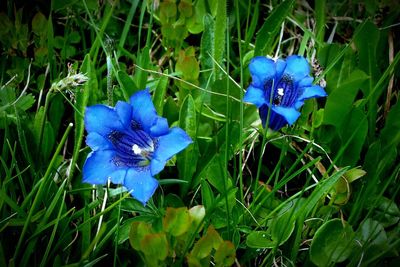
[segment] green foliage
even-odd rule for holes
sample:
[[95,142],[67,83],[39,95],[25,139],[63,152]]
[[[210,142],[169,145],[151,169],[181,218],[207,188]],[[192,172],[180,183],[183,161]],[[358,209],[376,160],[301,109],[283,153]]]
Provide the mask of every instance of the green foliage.
[[211,225],[201,238],[193,244],[195,236],[202,231],[205,214],[205,210],[203,206],[195,206],[189,210],[185,207],[179,208],[167,208],[165,215],[162,220],[162,228],[143,222],[133,222],[130,229],[129,238],[130,243],[133,248],[140,253],[145,264],[149,266],[171,265],[181,263],[186,257],[189,266],[207,266],[213,254],[217,266],[231,266],[235,259],[235,248],[231,242],[223,240],[215,229]]
[[[144,264],[151,266],[267,266],[278,265],[357,266],[396,265],[400,247],[400,231],[399,187],[400,104],[398,100],[400,45],[397,25],[400,12],[398,1],[316,1],[308,3],[293,0],[277,1],[240,0],[230,1],[193,0],[127,1],[50,1],[48,6],[41,1],[6,1],[1,2],[0,26],[0,266],[134,266]],[[132,198],[125,188],[114,184],[92,186],[82,182],[82,167],[90,151],[85,142],[85,110],[87,106],[128,101],[132,94],[149,87],[157,113],[166,118],[171,127],[178,126],[187,132],[194,142],[168,162],[166,168],[156,176],[160,186],[146,206]],[[274,132],[261,126],[257,109],[243,102],[242,98],[251,81],[248,64],[254,56],[284,57],[298,53],[309,60],[314,83],[324,86],[329,97],[306,101],[295,124]]]
[[318,266],[327,266],[344,261],[351,255],[355,245],[354,235],[355,235],[350,225],[346,222],[339,219],[334,219],[324,223],[317,231],[313,240],[311,244],[310,253],[310,257],[313,262]]

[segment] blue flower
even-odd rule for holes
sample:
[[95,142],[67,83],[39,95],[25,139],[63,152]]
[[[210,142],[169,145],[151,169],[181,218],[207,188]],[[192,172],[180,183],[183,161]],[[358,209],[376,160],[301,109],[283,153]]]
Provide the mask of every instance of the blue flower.
[[109,178],[112,183],[124,185],[134,197],[145,205],[158,186],[158,181],[153,177],[164,168],[167,161],[174,155],[187,147],[192,141],[185,131],[177,127],[169,128],[167,120],[157,115],[148,90],[138,92],[131,97],[129,103],[118,101],[115,108],[99,104],[87,108],[85,114],[85,127],[88,134],[85,142],[93,151],[89,154],[83,167],[83,181],[92,184],[106,184]]
[[256,57],[251,60],[249,67],[252,78],[252,83],[248,88],[243,101],[251,103],[257,106],[264,128],[266,123],[268,114],[268,110],[270,110],[269,127],[274,130],[278,130],[287,124],[291,125],[297,120],[300,115],[299,109],[304,104],[304,100],[316,97],[325,97],[327,95],[323,88],[317,85],[312,84],[314,78],[309,75],[310,71],[308,62],[304,57],[293,55],[284,60],[280,59],[276,61],[265,57]]

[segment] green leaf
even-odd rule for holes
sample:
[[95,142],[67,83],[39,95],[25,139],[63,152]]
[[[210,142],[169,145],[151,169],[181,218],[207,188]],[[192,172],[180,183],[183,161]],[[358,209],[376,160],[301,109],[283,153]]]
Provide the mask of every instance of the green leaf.
[[255,51],[254,55],[258,56],[262,55],[263,56],[271,53],[273,48],[273,43],[275,42],[276,38],[275,38],[278,34],[282,24],[286,18],[292,11],[294,4],[295,0],[286,0],[278,6],[272,10],[271,14],[268,16],[263,25],[256,35],[255,47]]
[[197,227],[203,220],[205,216],[205,210],[204,206],[200,205],[196,205],[198,206],[195,206],[190,209],[189,210],[190,217],[192,218],[192,224],[194,224],[194,227]]
[[363,111],[358,108],[354,108],[351,112],[348,117],[348,119],[344,122],[339,130],[339,134],[343,148],[345,147],[343,154],[338,164],[342,166],[353,166],[359,161],[361,152],[368,133],[368,125],[367,118]]
[[216,64],[217,62],[223,68],[223,61],[226,41],[227,11],[227,0],[218,0],[217,11],[215,18],[215,24],[214,43],[214,47],[212,55],[214,60],[215,60],[214,65],[214,69],[215,77],[218,78],[221,76],[222,72]]
[[128,75],[125,71],[119,70],[117,73],[116,77],[119,84],[120,85],[125,99],[128,100],[132,94],[139,90],[138,89],[136,85],[131,76]]
[[247,236],[246,241],[246,245],[251,248],[274,248],[276,245],[276,241],[273,240],[271,236],[270,231],[253,231]]
[[213,205],[214,201],[214,197],[213,192],[209,184],[206,180],[202,180],[201,183],[201,191],[202,203],[205,207],[207,209],[211,207]]
[[300,214],[303,214],[303,216],[307,216],[315,207],[322,197],[323,197],[328,194],[328,193],[337,182],[340,178],[347,170],[349,168],[344,168],[325,179],[321,181],[320,181],[318,185],[312,193],[306,200],[304,205],[298,210],[296,212],[296,217],[300,216]]
[[276,242],[274,243],[278,246],[279,246],[285,243],[289,238],[293,232],[295,227],[296,218],[294,215],[294,211],[292,207],[291,209],[287,210],[281,215],[278,218],[273,220],[271,224],[271,239]]
[[318,42],[323,43],[325,34],[326,12],[326,0],[316,0],[315,3],[315,8],[314,12],[316,21],[316,28],[315,33],[316,31],[316,38],[320,41]]
[[165,96],[167,91],[168,81],[168,76],[166,76],[168,73],[168,71],[166,69],[164,72],[165,75],[161,75],[158,80],[157,83],[156,88],[153,95],[153,102],[156,110],[158,114],[162,115],[163,113],[164,104]]
[[165,233],[156,233],[152,234],[146,234],[142,239],[140,243],[141,249],[141,250],[146,256],[146,258],[155,258],[162,261],[167,257],[168,253],[168,242]]
[[215,261],[215,265],[216,267],[221,266],[231,266],[234,264],[236,255],[235,248],[232,242],[228,241],[223,241],[217,249],[214,256]]
[[47,20],[45,16],[40,12],[39,12],[33,17],[32,22],[32,30],[35,34],[40,35],[46,34],[47,32]]
[[346,222],[339,219],[332,219],[332,220],[325,222],[316,232],[311,244],[310,251],[310,257],[313,263],[319,266],[327,266],[344,261],[351,255],[355,245],[354,237],[355,235],[353,230],[351,226]]
[[391,200],[383,196],[379,198],[376,208],[374,209],[374,213],[373,218],[379,222],[385,227],[389,227],[399,223],[400,219],[400,211],[396,203]]
[[165,231],[169,233],[173,236],[179,236],[186,233],[188,230],[190,226],[191,222],[191,218],[189,212],[186,207],[178,208],[172,208],[168,207],[166,211],[166,215],[163,219],[164,232]]
[[400,110],[400,101],[397,101],[397,102],[390,110],[386,119],[385,126],[381,132],[382,148],[383,151],[385,151],[389,148],[397,148],[400,142],[400,122],[399,118]]
[[203,70],[207,70],[212,69],[214,64],[212,59],[211,56],[213,54],[212,51],[214,51],[214,46],[215,24],[213,18],[210,14],[206,14],[203,19],[204,29],[201,39],[200,52],[200,59],[201,65]]
[[210,256],[212,249],[217,249],[223,241],[223,240],[218,233],[211,224],[207,230],[207,233],[196,242],[190,254],[190,256],[192,256],[198,259],[203,259]]
[[[141,69],[137,68],[134,76],[134,80],[136,84],[136,89],[137,87],[140,91],[146,88],[147,79],[149,74],[145,71]],[[149,47],[145,47],[138,55],[137,60],[137,65],[144,69],[149,69],[150,59]]]
[[357,238],[362,244],[362,248],[363,254],[367,257],[365,260],[374,256],[378,254],[382,251],[386,251],[388,248],[388,238],[386,233],[382,224],[370,218],[369,218],[362,222],[357,232]]
[[154,231],[151,226],[151,225],[144,222],[138,221],[136,221],[131,224],[129,235],[130,246],[131,245],[133,249],[140,251],[142,251],[142,249],[141,242],[146,235],[154,233]]
[[194,142],[187,147],[184,151],[177,156],[177,160],[179,173],[180,178],[188,182],[188,184],[182,184],[181,191],[181,195],[186,195],[187,192],[191,184],[193,175],[195,173],[197,164],[198,156],[198,150],[196,138],[197,130],[197,118],[195,104],[193,99],[191,95],[187,95],[181,107],[179,117],[179,126],[191,137]]
[[349,183],[351,183],[357,180],[366,175],[366,171],[358,167],[348,170],[345,174],[344,172],[344,176]]
[[351,110],[356,96],[359,89],[363,87],[368,79],[369,78],[363,71],[356,69],[350,75],[346,80],[346,81],[328,95],[327,102],[325,106],[324,117],[323,123],[333,125],[337,127],[343,124],[343,122]]

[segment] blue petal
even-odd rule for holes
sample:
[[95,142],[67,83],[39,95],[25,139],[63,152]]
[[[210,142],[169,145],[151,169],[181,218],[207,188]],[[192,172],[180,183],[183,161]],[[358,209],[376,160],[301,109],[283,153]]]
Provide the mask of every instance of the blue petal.
[[271,59],[267,59],[269,58],[259,56],[252,59],[249,65],[250,72],[252,76],[252,82],[253,86],[258,87],[263,87],[265,82],[271,79],[275,76],[276,72],[275,67],[275,62]]
[[191,138],[187,135],[185,131],[177,127],[173,127],[168,134],[159,137],[158,140],[157,147],[154,153],[154,156],[150,164],[151,172],[152,176],[158,174],[164,167],[167,161],[173,156],[187,147],[192,142]]
[[147,201],[151,198],[155,191],[158,186],[158,181],[152,177],[148,169],[144,170],[135,170],[134,168],[130,168],[127,172],[124,183],[124,185],[131,193],[133,197],[139,201],[144,205],[145,205]]
[[275,112],[280,115],[284,117],[288,124],[291,125],[297,120],[301,113],[294,108],[293,108],[278,106],[273,106],[272,109]]
[[287,65],[283,74],[291,76],[293,78],[295,82],[298,82],[305,77],[309,75],[310,70],[309,68],[309,64],[305,58],[301,56],[296,55],[292,55],[292,56],[287,57],[286,62]]
[[[286,119],[282,116],[276,113],[271,109],[270,112],[270,117],[268,123],[268,127],[272,129],[273,130],[277,131],[285,125],[287,124]],[[260,107],[259,111],[260,117],[262,121],[262,124],[265,128],[269,110],[268,105],[264,105]]]
[[260,107],[267,102],[265,98],[265,95],[264,90],[261,89],[257,87],[250,85],[247,90],[244,96],[243,101],[251,103],[255,105],[259,108]]
[[[102,151],[94,151],[89,154],[83,167],[83,182],[94,184],[106,184],[108,179],[111,173],[115,172],[118,168],[112,161],[113,156],[115,155],[115,151],[111,150],[106,150]],[[111,180],[118,180],[118,177],[113,177],[115,178]]]
[[303,100],[315,97],[323,97],[327,96],[326,92],[325,91],[321,86],[315,85],[314,86],[306,87],[302,89],[304,90],[302,94],[299,98],[299,100]]
[[126,129],[130,129],[132,120],[132,107],[131,105],[127,103],[122,101],[118,101],[115,107],[116,112],[118,115],[120,119],[120,120]]
[[86,144],[94,151],[101,150],[105,150],[114,149],[114,147],[112,143],[101,135],[95,132],[91,132],[87,135],[86,140]]
[[156,137],[167,134],[169,130],[168,122],[165,118],[157,116],[157,117],[150,129],[150,134],[154,137]]
[[103,136],[107,136],[111,131],[116,130],[123,131],[124,127],[117,113],[113,108],[103,105],[95,105],[86,108],[84,119],[87,132],[96,132]]
[[299,87],[305,87],[312,86],[312,83],[314,79],[312,78],[314,77],[307,76],[305,77],[301,80],[299,81],[298,86]]
[[286,62],[283,60],[282,59],[278,59],[276,62],[276,75],[277,77],[281,77],[284,72],[284,71],[286,67]]
[[149,92],[148,89],[137,92],[130,97],[130,103],[133,108],[132,113],[133,111],[133,119],[142,126],[143,129],[148,133],[150,133],[150,129],[156,121],[158,117]]

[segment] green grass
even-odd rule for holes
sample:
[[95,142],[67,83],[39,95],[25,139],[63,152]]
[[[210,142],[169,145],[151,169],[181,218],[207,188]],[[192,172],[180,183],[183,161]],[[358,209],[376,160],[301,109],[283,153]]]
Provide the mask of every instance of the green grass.
[[[397,266],[400,247],[399,173],[400,115],[399,91],[399,5],[364,1],[330,1],[318,0],[306,5],[300,1],[264,1],[246,0],[224,1],[197,0],[127,1],[53,1],[48,6],[39,1],[21,2],[6,0],[0,6],[0,266],[93,266],[97,265],[128,266],[212,266],[270,266],[275,264],[283,266]],[[118,101],[127,101],[132,94],[148,87],[157,112],[168,120],[169,125],[182,127],[190,136],[194,143],[172,159],[158,176],[160,186],[145,207],[120,185],[91,185],[82,183],[82,168],[90,149],[85,143],[84,113],[87,106],[98,104],[114,105]],[[285,58],[293,53],[309,59],[315,84],[326,85],[327,98],[307,100],[301,111],[302,115],[293,126],[274,131],[262,127],[256,107],[241,101],[251,81],[248,65],[252,57],[258,55]]]

